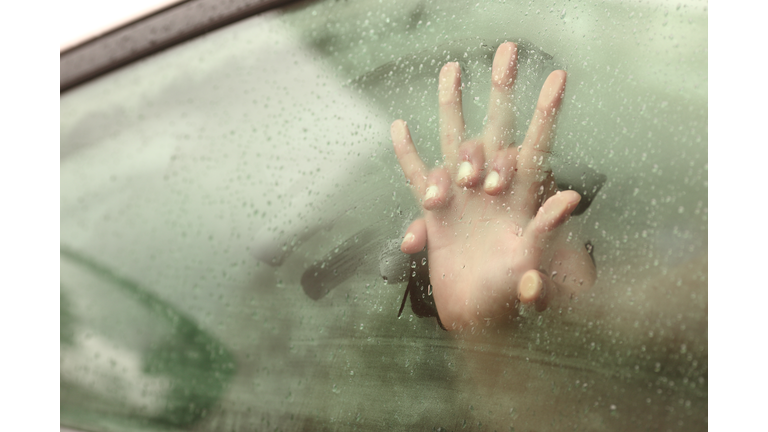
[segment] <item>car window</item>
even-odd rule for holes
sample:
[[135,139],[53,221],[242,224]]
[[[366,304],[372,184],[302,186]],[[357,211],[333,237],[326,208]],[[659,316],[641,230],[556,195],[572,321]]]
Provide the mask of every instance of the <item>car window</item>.
[[[122,68],[61,95],[61,424],[84,430],[353,430],[357,429],[474,430],[624,430],[701,429],[707,426],[707,2],[532,2],[334,1],[304,2],[245,19]],[[519,56],[515,98],[519,125],[527,125],[549,72],[562,68],[569,74],[550,160],[560,188],[579,191],[583,204],[567,223],[567,231],[587,240],[598,272],[594,286],[560,306],[540,312],[523,306],[511,329],[446,332],[428,311],[429,293],[411,293],[399,317],[404,291],[423,262],[398,250],[408,225],[422,214],[394,154],[389,124],[405,118],[423,161],[431,168],[441,163],[437,89],[439,72],[446,62],[458,62],[462,72],[464,113],[468,135],[479,135],[485,123],[494,52],[505,41],[516,42]],[[521,126],[513,138],[521,144],[527,128]]]

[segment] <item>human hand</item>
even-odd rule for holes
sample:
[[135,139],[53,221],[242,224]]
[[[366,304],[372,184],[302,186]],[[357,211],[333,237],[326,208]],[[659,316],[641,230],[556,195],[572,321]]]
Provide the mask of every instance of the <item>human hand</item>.
[[582,197],[575,191],[557,191],[549,160],[554,124],[564,93],[566,73],[560,70],[551,73],[542,87],[534,115],[522,145],[516,148],[513,142],[515,122],[513,106],[517,63],[517,45],[507,41],[496,50],[492,70],[492,86],[486,124],[481,137],[465,141],[465,125],[462,112],[461,73],[458,63],[448,63],[442,68],[439,78],[439,118],[443,165],[429,172],[419,156],[405,122],[399,119],[392,124],[391,131],[395,152],[405,176],[424,209],[424,217],[413,222],[407,230],[401,248],[404,253],[414,254],[428,246],[429,273],[435,303],[440,319],[447,329],[454,330],[499,321],[515,315],[518,303],[533,303],[537,310],[543,310],[554,301],[569,297],[592,286],[596,277],[595,266],[585,246],[563,227]]

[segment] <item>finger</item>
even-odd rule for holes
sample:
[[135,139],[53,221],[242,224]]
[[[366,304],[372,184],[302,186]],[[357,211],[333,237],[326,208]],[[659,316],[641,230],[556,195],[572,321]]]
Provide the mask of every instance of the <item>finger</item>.
[[581,197],[576,191],[564,191],[556,194],[550,198],[541,206],[533,219],[526,227],[523,232],[523,247],[530,261],[536,263],[541,262],[547,252],[552,250],[552,244],[555,239],[556,234],[555,230],[568,220],[571,214],[575,209]]
[[425,248],[427,240],[426,219],[420,218],[412,222],[408,228],[401,244],[401,252],[408,254],[414,254],[420,252]]
[[486,193],[490,195],[498,195],[505,191],[512,180],[517,162],[518,151],[515,147],[510,147],[497,152],[492,162],[489,167],[488,173],[485,178],[483,188]]
[[437,210],[443,208],[448,204],[451,197],[451,177],[447,169],[443,168],[439,168],[432,171],[429,175],[426,181],[426,186],[423,197],[423,205],[424,209],[431,211]]
[[439,87],[438,91],[439,107],[439,120],[442,152],[446,159],[446,163],[450,165],[454,164],[457,158],[456,154],[459,145],[462,141],[465,133],[465,125],[462,110],[461,73],[460,67],[458,63],[454,62],[452,63],[447,63],[442,69],[439,76]]
[[539,189],[551,170],[549,163],[550,148],[555,120],[560,107],[565,87],[566,75],[564,71],[559,70],[551,73],[542,88],[534,115],[521,148],[513,191],[518,196],[528,196],[533,208],[534,195]]
[[424,193],[424,188],[427,170],[425,165],[419,156],[411,138],[409,131],[406,124],[403,120],[396,120],[391,126],[391,135],[396,156],[406,178],[414,188],[414,192],[418,196]]
[[545,202],[539,209],[536,215],[526,229],[524,237],[526,236],[541,247],[546,247],[551,233],[567,221],[581,199],[580,194],[571,190],[556,193]]
[[461,187],[469,188],[480,184],[480,182],[485,162],[483,145],[478,141],[469,141],[462,144],[458,152],[460,162],[457,169],[456,176],[456,184]]
[[511,42],[506,42],[498,47],[494,59],[492,70],[492,85],[488,110],[488,118],[483,135],[486,148],[486,155],[489,159],[496,151],[509,145],[514,139],[515,118],[513,100],[514,96],[513,92],[517,71],[517,45]]
[[523,209],[528,211],[531,217],[533,217],[543,203],[558,192],[554,176],[551,170],[540,172],[538,178],[543,180],[534,182],[529,188],[528,191],[521,196]]
[[554,295],[556,290],[556,284],[548,277],[539,271],[535,270],[529,270],[523,274],[518,287],[518,298],[522,304],[529,304],[533,303],[536,310],[540,312],[546,309],[551,299]]

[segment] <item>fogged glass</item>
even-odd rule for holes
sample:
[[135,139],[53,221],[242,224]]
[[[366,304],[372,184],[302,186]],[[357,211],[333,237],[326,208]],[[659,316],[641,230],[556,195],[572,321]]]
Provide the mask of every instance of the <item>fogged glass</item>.
[[[305,2],[250,18],[145,59],[61,95],[61,424],[87,430],[434,430],[704,430],[707,423],[707,2],[683,2],[373,1]],[[559,181],[583,194],[590,205],[567,225],[592,243],[598,271],[597,285],[565,306],[540,313],[524,308],[513,330],[471,338],[442,331],[434,318],[419,318],[409,299],[400,319],[397,314],[415,261],[398,252],[406,226],[421,213],[393,154],[388,125],[398,117],[407,120],[421,155],[430,167],[441,161],[437,122],[437,74],[444,63],[458,60],[463,72],[465,116],[470,137],[481,130],[487,106],[493,54],[499,43],[517,41],[520,53],[517,87],[520,124],[530,120],[539,90],[550,70],[565,69],[569,75],[551,163]]]

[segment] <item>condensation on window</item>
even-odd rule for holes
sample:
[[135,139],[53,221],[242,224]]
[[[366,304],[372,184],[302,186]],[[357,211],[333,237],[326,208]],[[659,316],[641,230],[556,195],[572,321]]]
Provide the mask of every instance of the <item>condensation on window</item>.
[[[369,1],[308,1],[247,19],[157,54],[61,95],[61,423],[86,430],[312,430],[316,429],[483,430],[699,430],[707,426],[707,2]],[[392,150],[388,126],[396,119],[406,119],[419,151],[429,168],[441,164],[437,104],[438,71],[447,61],[460,63],[468,135],[478,135],[485,121],[494,51],[507,40],[519,44],[516,112],[522,125],[531,118],[540,88],[551,70],[564,69],[569,75],[553,145],[552,168],[560,186],[580,191],[588,205],[568,222],[567,229],[590,241],[597,270],[596,284],[565,307],[538,312],[523,307],[513,329],[474,336],[442,330],[435,318],[422,318],[411,296],[399,317],[404,291],[418,263],[398,250],[407,225],[421,215]]]

